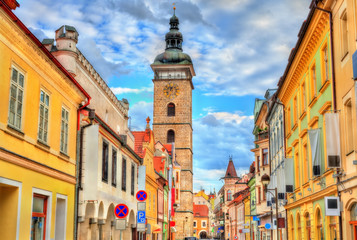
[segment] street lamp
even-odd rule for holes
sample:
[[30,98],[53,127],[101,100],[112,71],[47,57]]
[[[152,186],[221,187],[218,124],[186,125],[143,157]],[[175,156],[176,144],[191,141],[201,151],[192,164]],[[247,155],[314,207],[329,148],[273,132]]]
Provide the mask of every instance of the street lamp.
[[[270,182],[270,177],[266,174],[265,174],[261,177],[261,181],[264,187],[264,191],[267,192],[271,193],[275,199],[276,211],[276,221],[277,225],[276,230],[276,239],[279,240],[278,229],[278,200],[277,187],[276,187],[273,189],[268,189],[267,186]],[[274,191],[274,193],[272,192],[270,191]],[[273,222],[272,224],[274,225]]]

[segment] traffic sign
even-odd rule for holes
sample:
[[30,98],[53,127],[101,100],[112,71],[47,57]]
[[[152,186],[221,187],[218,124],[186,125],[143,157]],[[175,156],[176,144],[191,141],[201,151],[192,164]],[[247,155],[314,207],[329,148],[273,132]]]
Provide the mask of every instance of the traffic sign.
[[271,229],[271,224],[270,223],[266,223],[265,226],[266,229]]
[[137,216],[137,223],[145,223],[146,217],[146,212],[144,211],[138,211]]
[[119,218],[124,218],[128,215],[129,211],[128,207],[124,204],[119,204],[115,207],[114,211],[115,215]]
[[238,236],[236,235],[235,234],[234,239],[238,239]]
[[142,190],[140,191],[138,191],[136,195],[137,200],[141,202],[146,200],[147,199],[147,195],[146,191]]

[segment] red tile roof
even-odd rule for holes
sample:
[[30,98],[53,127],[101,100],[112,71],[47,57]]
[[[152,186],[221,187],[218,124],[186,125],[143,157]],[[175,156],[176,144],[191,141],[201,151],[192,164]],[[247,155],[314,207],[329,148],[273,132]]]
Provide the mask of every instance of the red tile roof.
[[172,153],[172,144],[163,144],[163,145],[171,156]]
[[225,177],[226,178],[238,177],[236,171],[232,158],[230,158],[229,161],[226,172]]
[[165,163],[164,157],[159,157],[155,156],[154,159],[154,167],[157,172],[160,173],[161,170],[163,174],[164,173]]
[[140,157],[144,157],[142,156],[143,154],[143,144],[145,136],[145,131],[133,131],[132,134],[134,135],[135,141],[135,150],[134,148],[135,153],[137,153]]
[[193,208],[194,216],[207,217],[208,217],[209,210],[207,206],[205,205],[197,205],[193,204]]

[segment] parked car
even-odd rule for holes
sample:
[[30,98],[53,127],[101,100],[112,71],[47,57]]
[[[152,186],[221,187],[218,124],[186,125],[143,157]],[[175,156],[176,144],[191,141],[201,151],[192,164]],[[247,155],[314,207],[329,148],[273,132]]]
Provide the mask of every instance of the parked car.
[[195,237],[185,237],[184,240],[197,240],[197,238]]

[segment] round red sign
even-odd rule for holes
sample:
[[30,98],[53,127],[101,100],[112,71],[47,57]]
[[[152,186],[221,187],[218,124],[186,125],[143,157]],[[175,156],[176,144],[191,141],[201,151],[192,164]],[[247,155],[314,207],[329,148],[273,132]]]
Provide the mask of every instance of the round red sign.
[[114,211],[115,215],[119,218],[124,218],[128,215],[129,211],[128,207],[124,204],[119,204],[115,207]]

